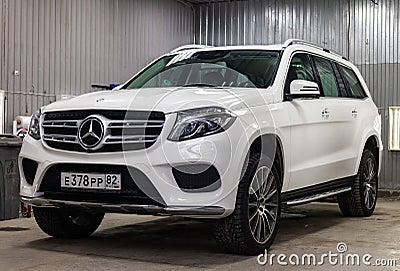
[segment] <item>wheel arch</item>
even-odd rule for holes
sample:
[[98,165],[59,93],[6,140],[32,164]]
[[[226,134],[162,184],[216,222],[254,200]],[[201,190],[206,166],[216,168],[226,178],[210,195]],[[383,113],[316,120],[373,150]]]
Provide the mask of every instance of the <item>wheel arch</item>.
[[362,144],[360,144],[360,146],[357,159],[355,166],[354,173],[356,175],[360,166],[361,160],[362,155],[365,149],[367,149],[371,150],[376,159],[378,166],[378,173],[380,172],[382,159],[382,143],[379,135],[373,132],[369,133],[366,133],[368,134],[362,138],[364,139],[360,142],[365,142]]
[[[248,150],[247,157],[254,153],[261,153],[267,156],[272,159],[274,163],[276,163],[280,176],[281,188],[283,183],[284,177],[285,168],[284,151],[282,141],[278,135],[270,133],[272,134],[263,134],[258,136],[252,141]],[[244,169],[245,170],[247,164],[248,158],[246,158]]]
[[379,169],[380,167],[380,145],[378,137],[375,135],[370,135],[365,142],[363,150],[369,149],[373,154],[377,162],[378,166]]

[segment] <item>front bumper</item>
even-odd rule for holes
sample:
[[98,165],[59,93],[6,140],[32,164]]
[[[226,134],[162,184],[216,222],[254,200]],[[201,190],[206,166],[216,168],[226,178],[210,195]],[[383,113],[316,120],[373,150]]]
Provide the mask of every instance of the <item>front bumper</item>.
[[145,214],[160,215],[169,215],[192,216],[219,216],[224,214],[226,210],[222,207],[216,206],[200,206],[196,207],[192,206],[188,207],[181,206],[169,207],[162,207],[154,205],[121,204],[117,204],[89,202],[81,202],[61,200],[57,200],[47,199],[39,197],[35,198],[21,197],[21,201],[32,206],[46,208],[72,208],[85,209],[89,211],[97,211],[113,213],[113,212],[120,213]]
[[[20,153],[19,164],[21,171],[21,196],[24,201],[35,206],[48,207],[77,207],[93,209],[100,209],[106,212],[141,213],[164,214],[188,216],[215,217],[225,217],[232,213],[235,205],[237,188],[246,154],[247,145],[240,141],[246,139],[243,135],[243,128],[237,121],[226,132],[202,138],[181,142],[173,142],[166,140],[175,120],[175,114],[166,115],[166,121],[163,130],[155,144],[147,149],[123,152],[93,153],[82,153],[52,149],[41,141],[37,141],[30,137],[26,137]],[[46,174],[53,166],[68,164],[116,166],[127,166],[143,173],[161,197],[162,205],[141,205],[115,201],[111,202],[102,202],[101,199],[88,201],[65,198],[59,199],[49,198],[39,189]],[[172,173],[172,168],[193,163],[202,163],[214,166],[219,171],[221,186],[214,191],[188,192],[179,188]],[[33,160],[39,164],[32,184],[28,183],[23,173],[21,161],[25,158]]]

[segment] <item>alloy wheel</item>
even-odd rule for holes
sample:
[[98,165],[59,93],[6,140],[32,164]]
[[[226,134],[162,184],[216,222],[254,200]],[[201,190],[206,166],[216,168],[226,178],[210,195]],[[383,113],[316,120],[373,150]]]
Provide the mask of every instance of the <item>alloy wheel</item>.
[[377,194],[377,177],[376,164],[372,158],[368,158],[365,164],[365,165],[362,176],[363,178],[363,189],[365,205],[368,209],[372,209],[375,203]]
[[277,181],[274,175],[267,166],[263,166],[258,168],[251,182],[249,190],[249,221],[250,229],[255,240],[261,244],[265,244],[269,239],[273,232],[277,222],[278,204],[278,192]]

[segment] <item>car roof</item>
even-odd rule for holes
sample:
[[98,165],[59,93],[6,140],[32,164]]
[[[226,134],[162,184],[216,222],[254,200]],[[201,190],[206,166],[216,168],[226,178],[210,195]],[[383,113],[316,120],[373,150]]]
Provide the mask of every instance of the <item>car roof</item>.
[[171,51],[169,54],[173,54],[186,52],[190,51],[191,52],[214,51],[223,50],[261,50],[282,51],[287,49],[291,49],[294,51],[303,51],[318,54],[323,56],[337,61],[349,66],[353,67],[353,64],[350,62],[343,56],[331,50],[304,40],[296,39],[288,39],[283,44],[263,45],[247,45],[225,46],[211,46],[195,44],[181,46]]
[[197,52],[208,51],[229,50],[270,50],[279,51],[283,49],[282,45],[248,45],[226,46],[211,46],[191,45],[186,45],[177,48],[171,51],[170,54],[174,54],[183,52],[188,51],[193,51]]

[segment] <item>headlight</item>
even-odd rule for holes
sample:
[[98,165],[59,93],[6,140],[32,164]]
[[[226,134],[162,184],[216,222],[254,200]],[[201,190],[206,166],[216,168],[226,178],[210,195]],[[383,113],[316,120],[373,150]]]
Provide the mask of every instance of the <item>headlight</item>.
[[210,107],[208,108],[202,108],[178,112],[177,118],[174,126],[168,138],[169,140],[176,141],[181,141],[205,136],[222,132],[229,128],[237,117],[231,113],[227,110],[222,108],[216,107]]
[[29,127],[29,131],[28,134],[35,139],[38,140],[40,139],[40,121],[41,113],[39,109],[32,117],[31,120]]

